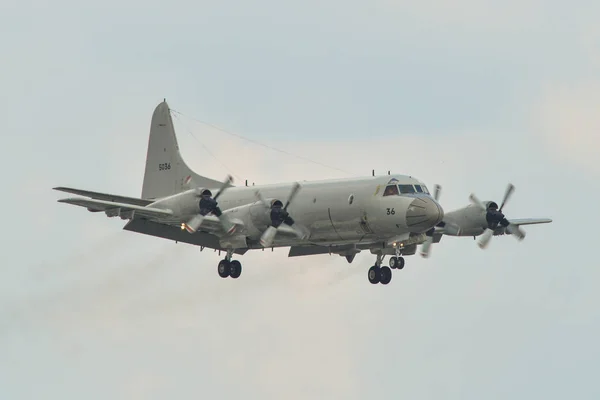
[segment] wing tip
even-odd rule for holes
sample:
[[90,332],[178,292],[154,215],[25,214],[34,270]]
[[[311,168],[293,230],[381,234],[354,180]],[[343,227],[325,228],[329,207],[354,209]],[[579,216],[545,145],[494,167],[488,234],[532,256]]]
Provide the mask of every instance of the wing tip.
[[72,197],[70,198],[66,198],[58,199],[57,202],[62,203],[67,203],[71,204],[75,201],[80,200],[84,200],[86,199]]

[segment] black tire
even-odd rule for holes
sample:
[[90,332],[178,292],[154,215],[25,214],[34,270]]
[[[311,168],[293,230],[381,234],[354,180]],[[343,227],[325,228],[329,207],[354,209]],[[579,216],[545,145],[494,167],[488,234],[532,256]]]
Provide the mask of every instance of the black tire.
[[398,260],[397,269],[403,269],[405,265],[405,259],[402,257],[398,257]]
[[242,266],[240,262],[236,260],[230,262],[230,277],[234,279],[237,279],[241,274],[242,270]]
[[221,278],[225,278],[229,276],[231,272],[231,263],[228,261],[224,259],[219,262],[218,267],[218,273]]
[[398,262],[398,261],[397,257],[391,257],[389,261],[389,266],[392,270],[393,269],[397,268]]
[[380,268],[376,266],[373,266],[369,269],[368,274],[368,278],[370,283],[372,284],[376,284],[380,282],[381,272],[381,268]]
[[390,268],[385,266],[380,268],[380,283],[384,285],[386,285],[391,282],[392,276],[392,272]]

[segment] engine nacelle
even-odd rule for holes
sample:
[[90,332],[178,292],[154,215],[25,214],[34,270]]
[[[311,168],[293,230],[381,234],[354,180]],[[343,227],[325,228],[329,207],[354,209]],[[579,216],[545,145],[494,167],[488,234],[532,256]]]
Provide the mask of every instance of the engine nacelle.
[[208,191],[208,195],[212,195],[208,189],[200,188],[195,188],[165,198],[152,203],[152,207],[171,209],[175,215],[178,215],[184,217],[195,215],[200,212],[200,196]]
[[244,224],[244,234],[252,239],[258,240],[266,229],[271,225],[270,213],[270,209],[266,208],[262,202],[258,201],[257,202],[250,204],[232,208],[222,212],[229,217],[241,220]]
[[446,213],[444,219],[444,234],[451,236],[472,236],[481,234],[487,228],[486,213],[479,208],[472,205],[453,211]]

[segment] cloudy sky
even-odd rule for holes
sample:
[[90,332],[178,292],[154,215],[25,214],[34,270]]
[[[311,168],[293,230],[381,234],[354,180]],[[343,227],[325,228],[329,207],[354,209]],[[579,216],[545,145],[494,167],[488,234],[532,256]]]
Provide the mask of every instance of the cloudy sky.
[[[104,1],[95,3],[4,0],[0,5],[0,109],[4,144],[3,253],[0,275],[0,398],[24,399],[309,398],[505,399],[510,398],[599,398],[600,273],[597,257],[596,199],[600,196],[600,35],[598,2],[515,1],[495,2],[474,0],[411,2],[382,0],[277,2]],[[58,184],[139,197],[152,110],[165,96],[170,106],[188,116],[174,119],[183,156],[198,173],[221,180],[229,170],[237,179],[259,183],[369,175],[371,171],[405,173],[443,187],[441,202],[447,211],[467,204],[471,191],[481,198],[500,201],[508,181],[517,189],[506,209],[507,217],[552,217],[554,224],[527,228],[528,238],[495,237],[485,252],[471,239],[444,238],[427,261],[414,255],[387,287],[368,284],[366,274],[375,257],[361,253],[351,265],[336,255],[287,260],[285,249],[244,255],[244,274],[236,282],[216,275],[217,253],[120,230],[124,223],[56,202],[60,194],[50,189]],[[194,120],[207,122],[316,162],[312,163],[245,142]]]

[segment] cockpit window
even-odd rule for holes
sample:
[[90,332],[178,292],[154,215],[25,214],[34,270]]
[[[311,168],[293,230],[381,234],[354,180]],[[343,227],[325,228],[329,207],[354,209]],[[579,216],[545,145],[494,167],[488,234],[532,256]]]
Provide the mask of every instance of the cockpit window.
[[429,194],[430,194],[430,193],[426,186],[424,185],[420,186],[422,187],[424,193]]
[[413,185],[406,184],[402,185],[398,185],[401,193],[405,194],[408,193],[415,193],[416,191]]
[[421,185],[414,185],[417,192],[419,193],[423,193],[423,189],[422,189]]
[[399,188],[395,185],[390,185],[385,188],[385,190],[383,196],[397,195],[399,194],[398,189]]

